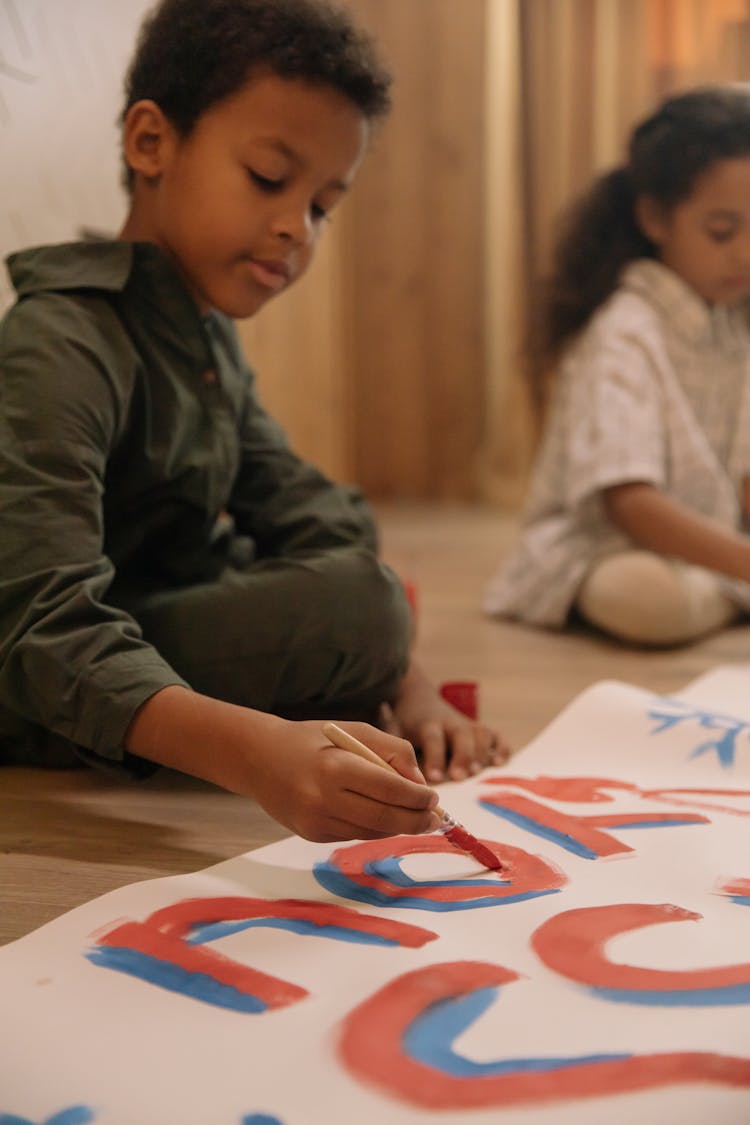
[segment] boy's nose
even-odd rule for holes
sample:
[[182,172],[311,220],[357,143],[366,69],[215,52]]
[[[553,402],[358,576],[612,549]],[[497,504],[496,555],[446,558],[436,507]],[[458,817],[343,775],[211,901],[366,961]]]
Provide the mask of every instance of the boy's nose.
[[750,270],[750,229],[742,237],[737,239],[734,246],[736,264],[746,270]]
[[298,245],[304,245],[312,239],[313,233],[313,224],[312,217],[308,209],[286,208],[284,213],[277,216],[273,224],[275,233],[281,237]]

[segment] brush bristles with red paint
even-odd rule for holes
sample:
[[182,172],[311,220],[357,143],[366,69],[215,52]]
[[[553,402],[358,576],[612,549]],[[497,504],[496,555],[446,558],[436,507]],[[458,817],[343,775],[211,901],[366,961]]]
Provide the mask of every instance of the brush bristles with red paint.
[[460,850],[468,853],[485,867],[491,870],[499,870],[502,866],[501,862],[489,848],[474,836],[462,825],[454,820],[447,813],[443,812],[443,825],[441,831],[453,846]]
[[[434,811],[442,820],[440,831],[454,847],[469,854],[485,867],[491,870],[499,870],[502,866],[501,862],[489,848],[475,837],[462,825],[456,821],[438,805]],[[326,722],[322,728],[323,734],[338,748],[350,751],[380,767],[392,772],[399,773],[393,766],[382,759],[370,748],[332,722]]]

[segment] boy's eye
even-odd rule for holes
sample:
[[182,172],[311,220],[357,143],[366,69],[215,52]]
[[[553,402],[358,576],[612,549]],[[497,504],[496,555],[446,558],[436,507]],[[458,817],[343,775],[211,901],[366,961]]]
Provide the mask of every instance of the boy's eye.
[[735,233],[734,228],[709,228],[707,233],[713,242],[722,243],[729,241]]
[[250,177],[254,184],[264,191],[270,193],[279,191],[283,186],[283,180],[277,180],[264,176],[250,168],[246,169]]

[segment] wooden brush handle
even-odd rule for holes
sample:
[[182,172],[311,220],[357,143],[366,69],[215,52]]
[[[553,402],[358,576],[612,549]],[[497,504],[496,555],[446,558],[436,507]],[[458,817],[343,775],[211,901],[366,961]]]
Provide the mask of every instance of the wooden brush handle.
[[[323,734],[329,739],[331,743],[339,748],[353,753],[377,766],[401,776],[395,768],[379,756],[369,747],[333,722],[325,722],[322,728]],[[446,819],[447,813],[438,805],[433,811],[442,819]]]

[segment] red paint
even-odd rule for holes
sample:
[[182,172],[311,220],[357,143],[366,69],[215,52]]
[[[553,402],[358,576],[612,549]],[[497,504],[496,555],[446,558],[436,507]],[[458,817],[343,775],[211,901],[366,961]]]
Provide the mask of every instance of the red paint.
[[418,948],[437,936],[434,932],[379,916],[368,915],[340,905],[291,899],[273,900],[232,896],[183,900],[154,912],[142,922],[124,922],[98,937],[96,945],[127,948],[178,966],[188,972],[204,974],[217,982],[254,996],[273,1009],[297,1002],[309,995],[306,989],[254,969],[201,944],[191,945],[184,939],[195,927],[209,923],[261,918],[302,919],[321,926],[335,926],[360,932],[373,933],[412,948]]
[[[480,962],[451,962],[423,967],[394,979],[354,1009],[343,1022],[338,1051],[344,1066],[360,1080],[420,1108],[433,1110],[472,1109],[552,1102],[564,1099],[612,1095],[679,1083],[706,1082],[750,1088],[750,1059],[696,1052],[653,1054],[555,1069],[466,1077],[452,1075],[407,1056],[402,1047],[404,1034],[409,1025],[429,1008],[479,989],[503,985],[518,980],[518,974],[502,966]],[[507,1038],[513,1041],[512,1028]]]
[[402,946],[416,948],[437,937],[434,932],[377,915],[364,914],[354,909],[336,904],[294,899],[270,900],[239,896],[235,897],[187,899],[156,911],[147,918],[147,924],[167,934],[183,937],[197,925],[213,922],[260,918],[301,919],[322,926],[335,926],[357,932],[370,933],[389,939]]
[[331,854],[329,862],[345,875],[360,885],[373,888],[397,902],[398,898],[414,896],[416,888],[421,897],[440,902],[471,901],[478,898],[496,897],[500,899],[523,893],[558,889],[568,881],[564,873],[546,861],[521,849],[486,840],[482,841],[499,861],[502,871],[496,886],[476,885],[470,879],[453,886],[434,886],[427,882],[411,887],[401,887],[377,875],[366,873],[364,867],[380,860],[413,854],[440,853],[453,853],[452,845],[441,835],[432,836],[402,836],[350,845],[336,850]]
[[[629,824],[640,825],[645,816],[644,812],[631,814],[587,815],[572,815],[551,808],[512,792],[502,791],[493,795],[484,795],[481,802],[510,810],[541,827],[570,838],[599,857],[632,852],[633,848],[611,835],[598,829],[607,827],[623,827]],[[709,819],[699,814],[657,812],[648,815],[649,820],[666,825],[672,822],[681,824],[688,820],[691,824],[710,823]]]
[[750,878],[735,878],[722,881],[720,885],[720,893],[727,895],[734,895],[742,897],[750,897]]
[[586,803],[609,802],[615,800],[606,790],[632,793],[644,799],[660,800],[671,805],[695,807],[742,816],[750,816],[750,810],[704,801],[704,797],[722,796],[745,797],[750,796],[750,790],[722,788],[669,788],[643,789],[633,784],[614,779],[590,777],[564,777],[542,776],[531,778],[509,775],[498,775],[484,778],[482,783],[520,788],[542,798],[570,803]]
[[455,824],[452,828],[445,830],[443,834],[457,849],[467,852],[481,864],[491,870],[500,870],[501,862],[493,852],[470,833],[461,824]]
[[669,991],[718,988],[746,984],[750,978],[750,962],[718,968],[681,970],[656,970],[609,961],[604,949],[607,942],[620,935],[636,929],[663,923],[701,920],[700,914],[669,904],[617,904],[569,910],[556,915],[538,927],[531,939],[532,948],[548,968],[571,980],[597,987],[623,989]]
[[305,998],[308,994],[306,989],[246,966],[206,946],[188,944],[181,938],[174,937],[154,926],[151,918],[143,922],[127,922],[116,927],[97,941],[98,945],[127,948],[179,967],[190,974],[203,974],[218,983],[232,987],[243,993],[257,997],[269,1008],[277,1008],[289,1005]]
[[727,789],[670,788],[666,789],[641,790],[641,797],[662,800],[669,804],[677,806],[685,806],[710,810],[737,816],[750,816],[750,809],[744,809],[728,805],[724,805],[697,799],[709,796],[719,796],[750,797],[750,790]]
[[618,790],[639,793],[638,787],[630,783],[604,778],[569,776],[562,777],[546,776],[539,776],[535,778],[507,775],[500,775],[482,779],[484,784],[507,786],[523,789],[543,798],[572,803],[612,802],[613,798],[604,790]]

